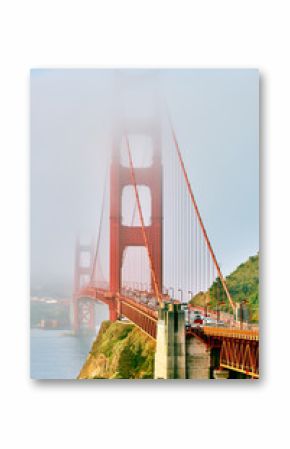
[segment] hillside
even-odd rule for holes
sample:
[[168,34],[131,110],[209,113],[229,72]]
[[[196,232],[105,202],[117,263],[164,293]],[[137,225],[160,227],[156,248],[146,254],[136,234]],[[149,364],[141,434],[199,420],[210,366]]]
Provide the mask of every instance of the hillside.
[[235,271],[229,275],[226,279],[229,290],[234,300],[238,302],[246,298],[249,300],[250,304],[258,304],[259,300],[259,255],[256,255],[249,258],[246,262],[239,265]]
[[[259,294],[259,253],[255,256],[252,256],[245,262],[239,265],[230,275],[226,277],[226,282],[229,290],[234,302],[240,302],[245,299],[249,300],[249,305],[252,312],[252,319],[256,321],[258,318]],[[194,296],[191,301],[191,304],[203,306],[207,304],[212,307],[216,305],[218,301],[226,301],[225,293],[224,293],[219,281],[215,281],[207,292],[201,292]],[[224,309],[228,309],[227,305]]]
[[115,378],[126,379],[146,379],[153,378],[154,372],[154,365],[155,343],[152,339],[148,337],[134,325],[120,322],[103,321],[99,333],[93,345],[85,363],[79,374],[78,379],[111,379]]

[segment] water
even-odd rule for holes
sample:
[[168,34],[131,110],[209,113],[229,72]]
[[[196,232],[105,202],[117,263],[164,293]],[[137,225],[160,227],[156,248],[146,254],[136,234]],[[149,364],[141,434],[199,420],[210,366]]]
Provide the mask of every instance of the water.
[[92,335],[88,336],[77,337],[69,335],[69,331],[59,330],[48,330],[32,329],[30,342],[30,374],[32,379],[76,379],[85,360],[88,354],[95,336]]

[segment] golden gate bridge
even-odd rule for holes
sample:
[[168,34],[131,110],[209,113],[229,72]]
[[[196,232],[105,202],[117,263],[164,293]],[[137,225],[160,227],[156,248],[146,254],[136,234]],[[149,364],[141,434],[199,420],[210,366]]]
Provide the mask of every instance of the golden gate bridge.
[[[259,378],[259,329],[241,329],[241,306],[233,301],[203,222],[189,179],[176,134],[171,119],[167,120],[164,139],[164,125],[159,118],[119,120],[115,125],[108,175],[105,179],[97,241],[95,246],[76,243],[75,278],[73,301],[73,328],[77,334],[82,327],[95,328],[95,301],[108,305],[110,320],[114,321],[123,316],[135,324],[152,339],[158,340],[158,324],[165,309],[182,303],[200,292],[205,292],[216,282],[216,299],[218,304],[225,304],[227,321],[221,326],[184,326],[185,342],[191,338],[199,339],[210,351],[217,353],[216,368],[241,373],[252,378]],[[140,137],[148,143],[141,157],[138,142]],[[89,261],[85,266],[82,262],[84,252],[88,255]],[[212,310],[206,310],[205,315],[217,314]]]

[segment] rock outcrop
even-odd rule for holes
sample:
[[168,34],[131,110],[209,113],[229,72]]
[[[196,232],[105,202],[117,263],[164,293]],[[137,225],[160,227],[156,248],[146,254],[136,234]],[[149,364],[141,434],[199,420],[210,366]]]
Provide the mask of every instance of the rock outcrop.
[[130,323],[103,321],[97,337],[93,344],[90,352],[79,374],[78,379],[150,379],[154,377],[154,366],[155,342],[134,325]]

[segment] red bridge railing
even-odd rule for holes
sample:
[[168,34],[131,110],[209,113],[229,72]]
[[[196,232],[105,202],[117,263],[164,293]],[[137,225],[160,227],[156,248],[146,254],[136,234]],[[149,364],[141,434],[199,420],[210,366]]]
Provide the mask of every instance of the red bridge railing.
[[133,300],[125,297],[120,297],[120,313],[126,317],[145,332],[148,335],[154,339],[156,339],[157,335],[157,327],[158,315],[157,311],[151,309],[142,304],[140,304]]

